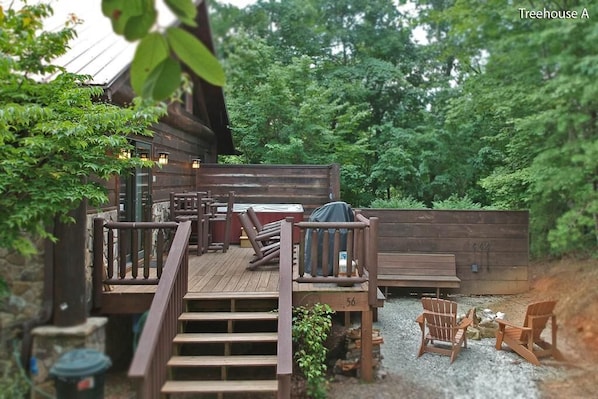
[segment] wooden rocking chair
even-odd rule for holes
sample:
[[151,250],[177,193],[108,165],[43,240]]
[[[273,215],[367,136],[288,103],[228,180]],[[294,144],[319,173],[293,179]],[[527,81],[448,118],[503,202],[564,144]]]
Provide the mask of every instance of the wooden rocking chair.
[[258,232],[265,232],[269,231],[276,230],[280,232],[282,220],[279,220],[263,224],[260,221],[256,212],[253,207],[248,207],[246,211],[251,221],[255,227]]
[[[496,349],[501,351],[503,341],[514,351],[531,363],[535,365],[540,365],[539,358],[542,357],[551,356],[558,360],[564,360],[563,356],[557,348],[557,328],[556,317],[553,312],[556,305],[556,301],[544,301],[533,303],[528,305],[524,321],[522,326],[518,326],[503,320],[497,320],[499,327],[497,332]],[[549,320],[551,328],[551,343],[545,341],[541,336],[547,325]]]
[[280,255],[280,242],[276,241],[272,243],[269,243],[273,236],[281,234],[279,231],[273,231],[266,234],[258,234],[247,213],[240,213],[239,218],[240,222],[255,252],[255,255],[246,269],[253,270],[259,266],[278,260]]
[[[471,309],[466,317],[459,323],[457,321],[457,302],[434,298],[422,298],[422,303],[424,311],[416,320],[419,324],[422,335],[421,345],[419,350],[418,357],[422,356],[426,352],[431,352],[450,356],[450,364],[454,361],[460,352],[461,347],[467,347],[466,329],[473,323],[475,308]],[[436,345],[435,341],[439,341],[445,345],[442,346]]]

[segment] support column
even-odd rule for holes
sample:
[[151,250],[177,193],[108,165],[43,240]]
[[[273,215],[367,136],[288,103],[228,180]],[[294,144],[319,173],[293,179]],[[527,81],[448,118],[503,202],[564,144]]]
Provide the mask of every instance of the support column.
[[373,343],[372,339],[373,327],[373,314],[370,306],[367,310],[361,311],[361,380],[368,382],[373,382]]
[[87,202],[83,201],[77,208],[67,214],[74,219],[76,223],[66,223],[56,220],[54,233],[58,240],[54,248],[54,307],[53,312],[54,318],[53,322],[54,326],[69,327],[85,323],[87,317],[86,294],[85,253],[86,220]]

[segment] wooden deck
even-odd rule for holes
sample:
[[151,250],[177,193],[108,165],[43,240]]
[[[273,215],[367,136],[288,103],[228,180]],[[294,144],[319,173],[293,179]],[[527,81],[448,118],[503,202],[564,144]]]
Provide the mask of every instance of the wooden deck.
[[[219,251],[205,253],[196,257],[194,249],[189,252],[188,292],[205,294],[210,293],[222,296],[229,294],[260,293],[277,293],[279,289],[279,266],[277,262],[251,270],[246,269],[253,254],[253,249],[232,245],[226,253]],[[327,303],[336,311],[361,311],[367,306],[367,283],[357,284],[351,287],[341,287],[335,284],[327,284],[299,283],[293,282],[293,305],[298,305],[318,302]],[[152,295],[156,291],[157,285],[111,285],[111,292],[105,292],[105,302],[109,307],[108,313],[112,313],[119,300],[114,298],[115,302],[110,301],[108,297],[130,297],[135,294],[145,294],[151,297],[137,299],[148,307]],[[293,277],[297,277],[297,269],[295,265]]]
[[252,257],[253,250],[249,248],[243,248],[232,245],[225,254],[219,251],[209,252],[200,256],[190,255],[189,260],[189,280],[188,293],[221,293],[272,292],[278,292],[278,282],[279,278],[278,263],[262,267],[252,271],[246,269]]

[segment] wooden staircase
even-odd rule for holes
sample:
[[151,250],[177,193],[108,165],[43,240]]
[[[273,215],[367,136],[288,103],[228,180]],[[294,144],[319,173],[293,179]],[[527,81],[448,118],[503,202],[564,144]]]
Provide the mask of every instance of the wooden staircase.
[[189,293],[185,296],[186,310],[179,318],[179,332],[173,340],[174,354],[168,362],[169,378],[163,386],[161,392],[171,398],[229,398],[240,397],[275,398],[278,388],[276,371],[277,361],[277,344],[278,292],[236,293],[222,293]]

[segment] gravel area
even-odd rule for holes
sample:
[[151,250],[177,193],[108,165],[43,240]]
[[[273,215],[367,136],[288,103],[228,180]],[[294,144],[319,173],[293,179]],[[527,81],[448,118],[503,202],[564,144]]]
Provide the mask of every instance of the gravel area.
[[[449,357],[432,353],[426,353],[418,359],[417,355],[421,340],[421,334],[415,320],[422,310],[420,299],[413,297],[390,297],[379,311],[379,317],[373,328],[379,328],[384,340],[381,349],[383,358],[381,371],[375,384],[364,384],[355,379],[346,379],[341,377],[339,381],[331,384],[330,398],[356,399],[433,398],[483,398],[492,397],[513,399],[517,398],[528,399],[541,398],[537,383],[543,380],[554,378],[563,373],[563,365],[549,359],[544,360],[539,368],[525,361],[516,354],[507,350],[497,351],[494,346],[495,339],[486,338],[481,340],[468,339],[468,347],[462,349],[456,360],[451,365]],[[464,314],[474,305],[479,312],[499,299],[491,297],[463,297],[449,298],[458,302],[458,314]],[[519,310],[517,304],[511,309],[489,309],[505,312],[507,318],[518,323],[526,308]]]

